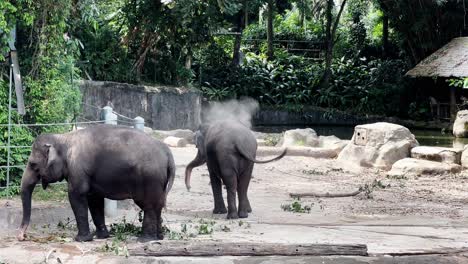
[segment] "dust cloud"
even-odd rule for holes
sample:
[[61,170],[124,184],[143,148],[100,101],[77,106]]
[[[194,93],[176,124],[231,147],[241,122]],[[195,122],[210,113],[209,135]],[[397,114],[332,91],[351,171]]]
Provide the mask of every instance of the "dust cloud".
[[204,123],[208,124],[219,121],[223,121],[228,120],[237,121],[241,123],[250,128],[251,128],[251,120],[254,113],[258,110],[259,106],[258,102],[256,100],[249,98],[244,98],[239,100],[231,100],[220,102],[212,102],[208,108],[208,109],[204,111]]

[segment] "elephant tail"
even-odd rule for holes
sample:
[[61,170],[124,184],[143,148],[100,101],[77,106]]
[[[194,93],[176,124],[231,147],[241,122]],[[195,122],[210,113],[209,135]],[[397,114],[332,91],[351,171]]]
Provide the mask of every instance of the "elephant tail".
[[168,162],[167,173],[167,179],[165,191],[165,198],[164,205],[166,204],[167,196],[169,192],[172,188],[174,182],[176,169],[174,160],[172,156],[171,154]]
[[247,153],[241,148],[236,146],[236,148],[241,155],[246,159],[252,162],[257,163],[261,163],[259,164],[272,162],[280,159],[284,157],[287,153],[288,148],[285,148],[281,154],[276,157],[273,158],[268,160],[258,160],[253,157]]

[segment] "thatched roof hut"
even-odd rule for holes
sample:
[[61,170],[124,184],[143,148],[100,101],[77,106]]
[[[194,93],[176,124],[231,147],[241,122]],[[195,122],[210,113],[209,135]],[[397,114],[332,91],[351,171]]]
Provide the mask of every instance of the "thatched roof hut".
[[[435,52],[415,66],[414,68],[408,71],[406,75],[413,77],[447,78],[462,77],[468,77],[468,37],[459,37],[454,39]],[[457,110],[456,103],[456,88],[451,86],[450,93],[450,109],[452,120]]]
[[444,46],[422,61],[412,69],[407,72],[407,75],[413,77],[468,77],[468,37],[460,37],[454,39]]

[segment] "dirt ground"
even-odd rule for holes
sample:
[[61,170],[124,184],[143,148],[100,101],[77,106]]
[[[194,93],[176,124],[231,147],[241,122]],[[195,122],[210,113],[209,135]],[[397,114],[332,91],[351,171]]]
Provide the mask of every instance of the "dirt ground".
[[[213,200],[206,166],[194,169],[192,177],[192,188],[189,193],[185,188],[183,178],[185,165],[195,156],[196,150],[192,148],[172,148],[178,169],[174,186],[168,198],[167,210],[164,214],[165,224],[174,233],[166,236],[166,240],[173,239],[203,240],[241,242],[300,243],[354,243],[367,244],[369,253],[374,259],[384,257],[395,260],[388,255],[397,254],[410,254],[424,252],[458,252],[448,263],[467,263],[468,259],[464,253],[468,247],[468,174],[389,178],[383,170],[351,168],[340,164],[335,160],[318,159],[303,157],[286,157],[279,161],[263,165],[256,165],[249,190],[249,197],[253,211],[246,220],[226,220],[224,215],[212,215]],[[0,261],[7,263],[45,263],[83,263],[123,263],[129,261],[141,262],[142,258],[117,256],[126,254],[126,250],[143,246],[130,237],[126,245],[112,247],[112,238],[85,243],[72,242],[74,221],[69,205],[43,202],[33,204],[32,224],[29,241],[17,242],[14,236],[22,215],[19,199],[0,200]],[[335,198],[302,198],[299,203],[302,207],[309,206],[311,211],[302,213],[286,211],[281,207],[295,202],[289,196],[289,192],[345,192],[358,190],[361,186],[365,191],[353,197]],[[139,224],[136,206],[129,202],[121,204],[118,216],[107,222],[121,222],[124,215],[127,222]],[[312,263],[372,263],[370,259],[356,258],[338,260],[331,257],[325,258],[296,259],[301,262]],[[189,259],[192,263],[203,262],[206,258],[144,258],[149,263],[184,263]],[[238,263],[239,258],[225,257],[210,259],[219,263]],[[248,263],[271,263],[272,258],[254,258]],[[65,223],[65,228],[57,225]],[[181,233],[188,236],[180,238]]]

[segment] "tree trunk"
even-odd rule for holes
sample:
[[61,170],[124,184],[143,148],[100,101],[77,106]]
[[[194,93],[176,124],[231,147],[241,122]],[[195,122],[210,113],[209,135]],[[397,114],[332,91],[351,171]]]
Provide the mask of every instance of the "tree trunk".
[[274,39],[273,20],[273,0],[268,0],[267,15],[267,44],[268,48],[267,51],[267,55],[269,60],[273,60],[274,58],[273,37]]
[[329,85],[330,78],[331,72],[331,67],[333,51],[333,47],[332,24],[332,10],[334,5],[334,1],[332,0],[327,0],[326,13],[326,37],[325,41],[326,43],[325,64],[325,68],[323,77],[322,82],[322,86],[324,87],[328,87]]
[[[233,50],[233,54],[232,65],[237,66],[240,64],[240,50],[242,38],[242,34],[244,26],[244,22],[245,14],[246,14],[245,10],[240,10],[237,15],[236,33],[237,32],[238,33],[235,37],[234,45]],[[246,8],[247,2],[248,1],[244,0],[243,5],[244,5],[244,9]]]
[[248,1],[246,0],[244,2],[244,28],[247,28],[248,26],[248,12],[249,14]]
[[304,1],[306,0],[302,0],[300,1],[300,5],[301,5],[299,9],[300,15],[300,22],[301,28],[303,28],[304,30],[305,24],[305,11],[306,13],[305,7],[305,3]]
[[332,12],[334,5],[334,0],[327,0],[326,15],[326,48],[325,63],[325,67],[324,74],[322,78],[322,87],[328,87],[329,85],[331,74],[331,68],[333,56],[333,50],[335,42],[335,37],[340,18],[347,0],[343,0],[340,7],[339,11],[336,16],[333,23],[333,17]]
[[389,30],[389,18],[385,10],[383,10],[383,14],[382,21],[383,25],[382,38],[382,53],[383,57],[387,57],[388,55],[388,46]]

